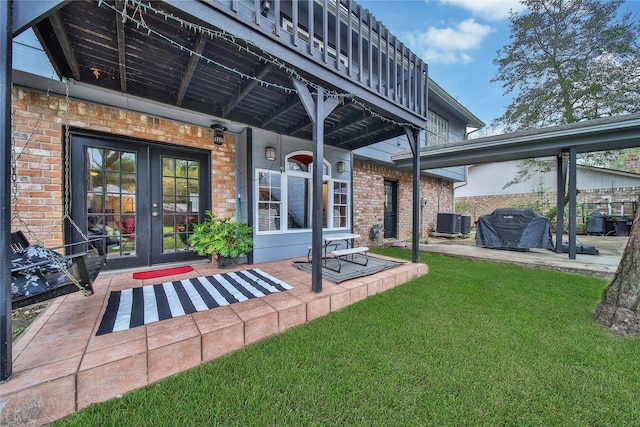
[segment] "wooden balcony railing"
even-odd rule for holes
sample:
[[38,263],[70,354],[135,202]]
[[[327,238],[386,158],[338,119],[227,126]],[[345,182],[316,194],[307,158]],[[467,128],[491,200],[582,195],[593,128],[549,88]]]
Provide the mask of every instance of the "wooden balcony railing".
[[363,88],[384,98],[420,117],[427,117],[427,65],[394,36],[366,10],[353,1],[347,0],[202,0],[204,2],[253,27],[301,55],[356,83]]

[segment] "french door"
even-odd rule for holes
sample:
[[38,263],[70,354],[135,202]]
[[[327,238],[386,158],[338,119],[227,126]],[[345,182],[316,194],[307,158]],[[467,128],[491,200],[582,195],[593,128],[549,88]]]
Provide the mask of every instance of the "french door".
[[[189,246],[188,240],[193,224],[201,221],[205,210],[210,208],[210,164],[208,152],[191,150],[170,146],[160,146],[136,140],[125,140],[74,134],[72,138],[71,168],[72,190],[72,203],[71,216],[76,225],[89,237],[104,236],[106,242],[108,269],[118,269],[152,265],[200,258]],[[70,238],[77,242],[83,236],[73,227],[69,227]]]

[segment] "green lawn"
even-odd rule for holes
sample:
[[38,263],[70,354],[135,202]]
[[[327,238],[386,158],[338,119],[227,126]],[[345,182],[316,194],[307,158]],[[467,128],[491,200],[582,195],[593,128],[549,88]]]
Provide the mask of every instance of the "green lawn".
[[[428,275],[297,328],[115,400],[87,408],[54,425],[174,426],[229,425],[256,426],[279,425],[295,426],[360,425],[367,426],[468,425],[621,426],[640,425],[640,339],[614,337],[594,324],[591,315],[607,282],[603,279],[494,263],[422,254],[421,261],[430,265]],[[410,259],[409,251],[395,248],[380,251],[387,255]]]

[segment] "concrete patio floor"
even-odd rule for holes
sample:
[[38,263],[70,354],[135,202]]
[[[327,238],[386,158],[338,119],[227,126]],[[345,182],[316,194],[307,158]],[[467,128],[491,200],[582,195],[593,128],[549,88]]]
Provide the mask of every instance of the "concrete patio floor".
[[[575,259],[570,259],[567,253],[559,254],[554,251],[545,249],[531,249],[525,252],[477,247],[473,237],[467,238],[430,238],[431,243],[420,245],[420,251],[460,257],[471,259],[477,259],[551,269],[595,276],[611,279],[616,271],[629,237],[577,235],[578,244],[590,245],[599,250],[599,255],[577,254]],[[568,242],[568,237],[565,235],[564,242]]]
[[[230,270],[219,271],[213,263],[192,264],[194,271],[180,275],[144,280],[133,279],[131,272],[101,273],[94,284],[95,294],[88,298],[76,293],[57,298],[13,344],[13,374],[8,381],[0,385],[0,426],[40,426],[64,417],[90,404],[105,401],[191,368],[281,332],[341,309],[349,305],[412,280],[429,272],[427,265],[409,263],[372,275],[343,282],[338,285],[325,279],[320,293],[311,292],[311,275],[296,268],[292,259],[249,266],[242,265]],[[292,286],[291,290],[153,323],[124,331],[95,336],[111,291],[244,269],[257,267]]]

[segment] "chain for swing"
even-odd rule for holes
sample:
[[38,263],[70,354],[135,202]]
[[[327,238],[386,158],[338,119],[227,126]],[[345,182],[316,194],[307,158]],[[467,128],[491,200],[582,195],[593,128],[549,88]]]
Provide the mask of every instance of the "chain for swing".
[[[69,116],[70,104],[69,100],[70,86],[70,79],[66,78],[65,81],[65,109],[64,130],[65,134],[64,153],[64,168],[65,173],[64,182],[64,215],[62,219],[63,226],[67,222],[74,227],[77,232],[82,236],[85,241],[89,240],[87,236],[70,216],[71,202],[71,166],[70,162],[71,154],[71,142],[69,124]],[[74,276],[65,271],[75,285],[85,296],[89,296],[92,292],[84,287],[82,285]]]
[[[71,280],[71,282],[86,296],[91,294],[67,268],[56,255],[54,251],[46,247],[44,242],[33,232],[25,220],[21,217],[18,205],[18,180],[17,163],[21,156],[28,147],[32,140],[36,130],[43,118],[46,102],[49,99],[51,90],[51,79],[39,113],[38,118],[32,132],[28,137],[21,151],[18,153],[15,137],[11,146],[12,161],[11,159],[12,202],[13,212],[11,221],[17,221],[21,228],[25,229],[31,240],[35,240],[43,249],[52,263]],[[63,224],[67,220],[81,234],[86,241],[88,238],[70,217],[70,189],[71,185],[70,174],[70,138],[68,122],[69,110],[69,93],[70,83],[69,79],[65,79],[66,83],[66,91],[65,98],[66,102],[65,121],[63,125],[65,128],[65,159],[64,163],[65,175],[64,183],[65,187],[65,194]]]
[[71,140],[69,122],[69,102],[70,80],[65,78],[66,84],[65,102],[66,101],[64,130],[65,128],[65,140],[64,149],[65,153],[64,166],[65,175],[64,180],[64,209],[63,224],[67,221],[82,236],[85,241],[90,240],[87,236],[70,215],[71,205],[71,164]]

